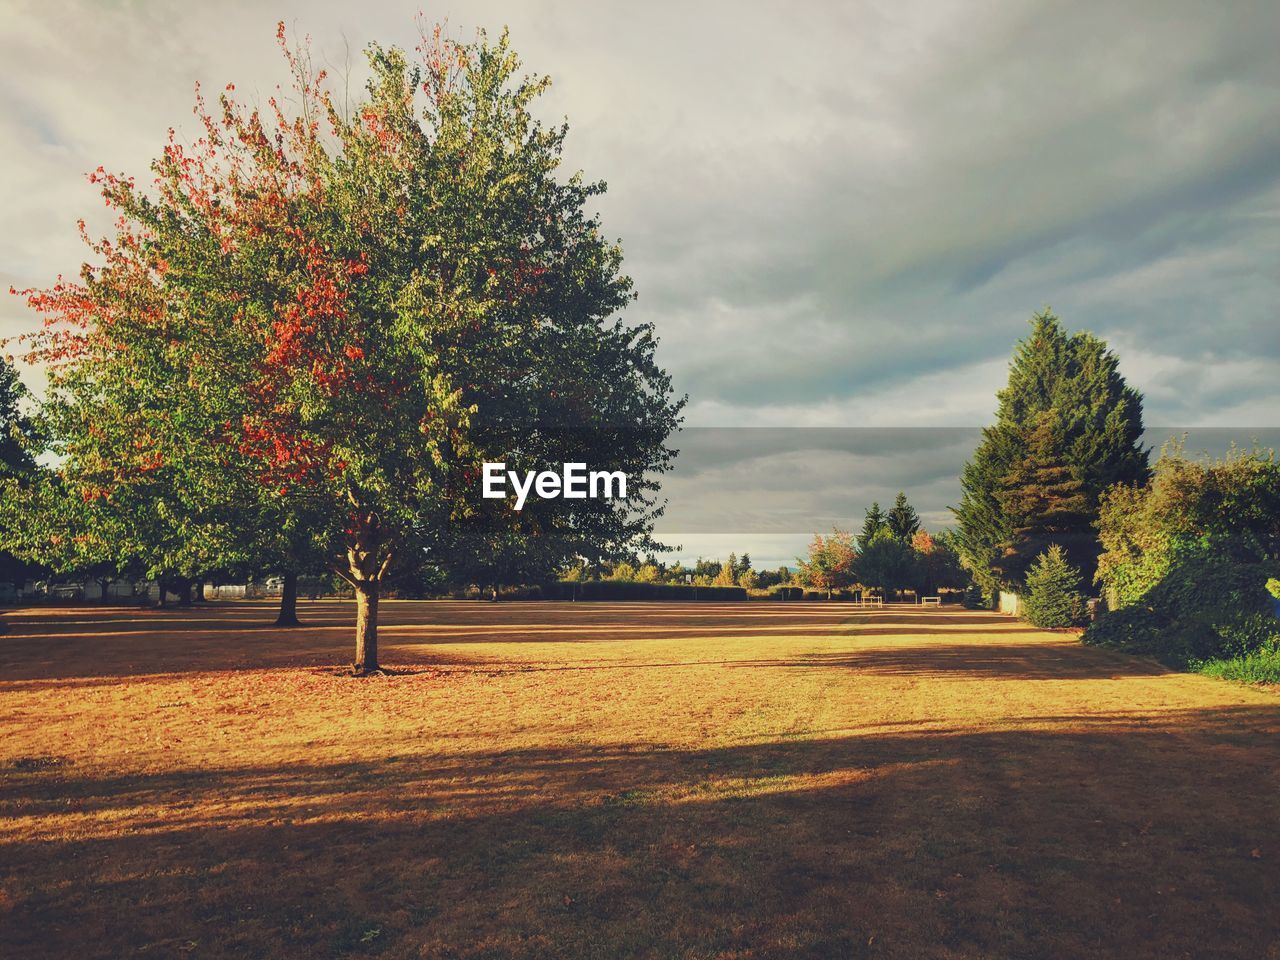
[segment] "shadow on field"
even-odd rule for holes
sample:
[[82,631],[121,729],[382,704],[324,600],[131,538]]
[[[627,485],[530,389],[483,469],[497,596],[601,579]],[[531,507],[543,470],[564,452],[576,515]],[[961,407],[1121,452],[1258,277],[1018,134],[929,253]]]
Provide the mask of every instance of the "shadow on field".
[[428,958],[587,957],[1274,957],[1280,938],[1280,848],[1275,835],[1280,816],[1280,708],[1268,707],[1031,719],[1036,729],[907,730],[688,751],[646,743],[627,748],[571,747],[448,756],[401,754],[351,764],[178,771],[115,779],[81,777],[68,765],[3,770],[5,811],[30,818],[113,814],[84,821],[79,838],[4,843],[0,939],[6,957],[322,957],[375,955]]
[[[904,651],[902,669],[947,669],[976,653],[1015,667],[1016,647],[964,642],[968,635],[1045,635],[1003,616],[973,611],[884,613],[860,611],[846,604],[800,603],[715,604],[390,602],[383,604],[380,638],[386,663],[414,668],[487,662],[485,657],[468,658],[431,651],[443,645],[599,643],[676,640],[689,642],[690,661],[698,661],[696,641],[831,636],[855,648],[876,637],[915,636],[929,639],[927,655]],[[277,629],[269,624],[276,611],[270,603],[222,602],[185,609],[157,610],[81,607],[8,611],[3,616],[9,632],[0,639],[0,684],[57,680],[72,683],[156,674],[336,666],[350,662],[355,610],[351,602],[300,602],[301,627]],[[834,662],[830,664],[888,671],[893,654],[885,653],[885,662]],[[1029,665],[1043,654],[1044,643],[1027,645],[1025,661]],[[1088,675],[1083,661],[1067,672]],[[944,647],[960,652],[948,657]]]
[[1076,679],[1082,680],[1115,678],[1127,676],[1156,676],[1172,672],[1154,661],[1075,645],[1037,643],[1015,644],[993,643],[956,643],[862,649],[846,653],[826,653],[808,654],[789,660],[750,661],[741,666],[770,666],[818,669],[843,668],[877,674],[919,677],[1041,679],[1061,680]]

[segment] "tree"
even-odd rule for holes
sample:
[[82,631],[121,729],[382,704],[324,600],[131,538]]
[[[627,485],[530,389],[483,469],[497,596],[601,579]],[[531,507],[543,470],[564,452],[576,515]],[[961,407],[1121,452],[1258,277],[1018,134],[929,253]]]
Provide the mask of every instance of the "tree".
[[1051,544],[1032,564],[1026,575],[1026,593],[1023,599],[1025,617],[1034,625],[1044,628],[1067,627],[1078,623],[1083,619],[1084,601],[1080,591],[1081,577],[1079,570],[1070,564],[1065,550],[1059,544]]
[[849,533],[834,527],[832,534],[825,537],[815,534],[806,558],[797,558],[800,575],[804,583],[816,589],[826,591],[829,600],[835,590],[843,589],[854,583],[854,566],[858,555],[855,541]]
[[912,547],[898,539],[886,525],[874,535],[868,545],[858,556],[855,571],[857,581],[868,587],[878,588],[885,597],[891,592],[916,584],[918,577],[918,557]]
[[896,497],[894,505],[890,510],[885,519],[888,529],[896,538],[905,543],[910,543],[914,535],[920,528],[920,520],[918,514],[908,501],[904,492],[900,491]]
[[735,554],[731,553],[727,562],[722,564],[712,583],[718,586],[734,586],[737,582],[737,559]]
[[915,586],[922,595],[935,595],[940,588],[959,589],[965,587],[968,581],[954,546],[954,538],[947,530],[935,537],[922,528],[912,538],[911,546],[917,555],[916,569],[917,581]]
[[[114,496],[139,466],[171,470],[175,496],[197,518],[213,513],[294,517],[302,536],[357,593],[356,673],[376,671],[379,592],[394,563],[429,556],[447,565],[452,527],[480,510],[479,464],[516,459],[531,466],[581,460],[628,476],[628,498],[545,501],[541,534],[562,556],[618,554],[625,545],[651,546],[659,477],[675,454],[665,445],[682,408],[656,359],[652,327],[627,325],[616,314],[634,297],[617,246],[603,239],[598,221],[586,212],[604,185],[557,176],[567,126],[544,128],[529,112],[546,78],[516,80],[519,64],[505,37],[459,44],[436,32],[425,38],[416,65],[402,50],[371,46],[368,94],[349,114],[336,106],[305,54],[291,53],[279,34],[293,74],[292,113],[274,96],[266,114],[239,104],[229,86],[215,112],[198,103],[206,134],[188,149],[172,138],[155,165],[157,193],[147,196],[131,179],[99,171],[93,176],[121,218],[118,236],[92,246],[103,262],[79,282],[26,293],[51,324],[36,352],[62,369],[55,389],[70,408],[113,413],[104,436],[94,432],[89,416],[70,423],[60,445],[82,477]],[[112,466],[121,450],[130,452],[123,471]]]
[[[1034,533],[1033,515],[1010,516],[999,500],[1019,473],[1031,480],[1040,469],[1069,470],[1086,502],[1068,528],[1057,532],[1089,540],[1100,494],[1113,484],[1142,482],[1147,474],[1147,451],[1139,444],[1143,429],[1141,396],[1119,375],[1117,358],[1100,339],[1084,331],[1069,335],[1055,316],[1046,310],[1031,318],[1032,333],[1015,350],[1007,386],[999,392],[996,422],[983,430],[983,440],[961,474],[962,499],[953,510],[958,520],[958,543],[964,564],[984,590],[993,591],[1005,585],[1018,586],[1024,567],[1005,569],[1002,558],[1027,556],[1022,542]],[[1041,475],[1038,480],[1057,482],[1052,476]],[[1096,557],[1097,543],[1089,548]]]
[[5,523],[5,515],[11,512],[11,504],[21,488],[29,484],[37,475],[38,468],[30,452],[34,442],[34,425],[21,408],[28,394],[8,358],[0,357],[0,497],[6,505],[0,509],[0,579],[19,587],[39,568],[15,555],[17,527]]
[[759,578],[757,574],[754,570],[747,568],[739,575],[737,585],[749,590],[753,590],[757,588],[759,584]]
[[1023,581],[1032,562],[1053,544],[1066,552],[1069,562],[1092,573],[1096,565],[1098,545],[1093,525],[1096,509],[1077,474],[1060,453],[1061,446],[1054,432],[1058,425],[1052,411],[1045,411],[1028,439],[1026,454],[1010,471],[996,490],[995,497],[1010,527],[1010,538],[999,545],[999,553],[992,565],[993,570],[1009,581]]
[[857,539],[858,550],[865,550],[879,531],[887,527],[888,520],[878,502],[873,502],[870,508],[866,509],[863,527]]

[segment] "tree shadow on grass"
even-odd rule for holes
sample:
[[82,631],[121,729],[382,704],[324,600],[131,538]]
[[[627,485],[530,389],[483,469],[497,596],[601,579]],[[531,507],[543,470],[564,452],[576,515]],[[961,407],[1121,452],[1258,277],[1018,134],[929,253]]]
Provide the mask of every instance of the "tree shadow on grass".
[[186,956],[298,958],[372,955],[433,958],[634,957],[1268,957],[1280,939],[1280,854],[1274,829],[1280,820],[1280,707],[1252,707],[1033,719],[1036,729],[902,729],[694,751],[644,744],[453,754],[384,753],[351,763],[189,770],[100,779],[63,764],[3,770],[4,809],[13,818],[3,843],[1,939],[6,957]]
[[[188,610],[68,609],[6,613],[9,631],[0,642],[0,683],[123,677],[227,670],[344,665],[352,655],[354,608],[347,602],[302,602],[300,628],[267,628],[265,618],[274,617],[274,607],[260,603],[221,603]],[[612,644],[622,642],[779,639],[813,637],[858,638],[899,630],[907,634],[935,633],[942,641],[975,629],[1011,633],[1010,620],[990,615],[921,613],[897,615],[915,627],[883,627],[883,620],[832,604],[650,604],[399,602],[384,607],[380,635],[386,661],[394,664],[397,656],[423,660],[422,651],[445,645],[522,644]]]
[[858,649],[847,652],[805,654],[796,658],[752,661],[744,666],[802,668],[815,670],[841,668],[881,675],[897,675],[921,678],[976,679],[1004,678],[1024,680],[1091,680],[1138,676],[1156,676],[1171,673],[1169,669],[1151,660],[1102,651],[1072,643],[1061,644],[981,642],[977,643],[939,643]]

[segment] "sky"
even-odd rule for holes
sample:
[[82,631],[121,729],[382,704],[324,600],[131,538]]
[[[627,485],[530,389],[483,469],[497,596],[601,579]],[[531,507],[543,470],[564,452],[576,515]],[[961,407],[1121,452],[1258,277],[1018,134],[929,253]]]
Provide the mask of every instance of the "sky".
[[[553,77],[541,115],[570,121],[567,166],[610,185],[598,208],[607,235],[620,238],[639,296],[627,316],[657,326],[660,359],[689,401],[678,469],[666,486],[671,505],[658,530],[683,558],[750,551],[758,565],[790,562],[816,528],[859,525],[863,506],[904,488],[931,527],[946,525],[975,429],[990,420],[1013,346],[1033,312],[1049,304],[1070,328],[1093,330],[1118,352],[1122,374],[1144,394],[1153,445],[1177,429],[1221,427],[1246,443],[1280,421],[1280,56],[1280,5],[1273,2],[853,2],[836,4],[619,2],[292,3],[0,2],[0,137],[6,145],[0,182],[0,288],[40,285],[76,272],[86,253],[75,232],[79,216],[103,226],[101,202],[83,176],[98,165],[143,176],[170,126],[194,138],[193,84],[267,98],[285,75],[274,41],[276,20],[311,38],[317,61],[358,86],[365,43],[414,45],[418,12],[463,37],[507,26],[528,71]],[[34,320],[16,297],[0,297],[0,338],[30,328]]]

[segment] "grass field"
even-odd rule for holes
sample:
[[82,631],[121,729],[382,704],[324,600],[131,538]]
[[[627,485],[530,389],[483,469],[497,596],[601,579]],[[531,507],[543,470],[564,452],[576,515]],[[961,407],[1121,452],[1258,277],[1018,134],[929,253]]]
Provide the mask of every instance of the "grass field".
[[232,602],[179,612],[76,608],[7,612],[0,648],[0,957],[419,958],[850,958],[1280,958],[1280,692],[1191,675],[1092,648],[993,614],[945,610],[865,611],[827,604],[656,605],[387,602],[382,640],[390,676],[354,679],[333,669],[350,658],[351,605],[303,603],[304,629],[269,629],[270,607]]

